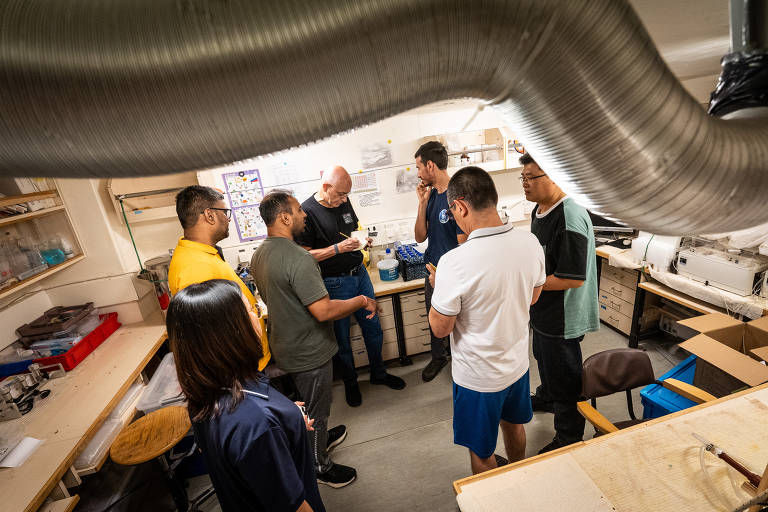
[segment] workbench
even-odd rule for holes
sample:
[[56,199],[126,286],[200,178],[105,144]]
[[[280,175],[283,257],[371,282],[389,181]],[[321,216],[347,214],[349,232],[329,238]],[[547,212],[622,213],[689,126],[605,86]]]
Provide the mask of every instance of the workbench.
[[[21,467],[0,469],[0,509],[9,512],[46,510],[51,511],[72,510],[79,497],[69,495],[65,482],[78,477],[73,473],[72,464],[79,454],[166,339],[164,320],[158,310],[148,321],[122,326],[80,364],[63,378],[51,380],[44,388],[52,390],[49,397],[36,403],[32,411],[15,421],[23,425],[24,435],[44,441]],[[49,495],[59,501],[43,506],[44,502]]]
[[[397,358],[402,365],[412,365],[411,355],[431,350],[428,319],[425,307],[424,288],[424,278],[405,281],[400,277],[393,281],[381,281],[377,269],[368,269],[369,274],[380,310],[380,320],[384,334],[382,357],[385,361]],[[353,323],[349,334],[356,366],[368,365],[367,354],[359,327]]]
[[[761,476],[768,460],[768,384],[643,423],[639,425],[453,482],[462,512],[477,512],[515,510],[612,510],[623,512],[673,510],[680,512],[723,509],[717,497],[706,485],[699,461],[699,444],[690,434],[695,432],[735,456],[744,460],[749,469]],[[717,487],[735,503],[737,499],[733,492],[722,462],[705,453],[705,461],[714,468],[709,471]]]

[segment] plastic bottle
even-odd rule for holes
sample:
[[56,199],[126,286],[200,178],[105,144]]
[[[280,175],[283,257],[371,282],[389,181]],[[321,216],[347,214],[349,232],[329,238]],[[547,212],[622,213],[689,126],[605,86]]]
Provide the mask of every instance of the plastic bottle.
[[31,269],[28,258],[26,256],[19,247],[18,239],[11,236],[10,233],[6,233],[6,239],[5,237],[8,261],[10,265],[11,272],[16,276],[23,274]]

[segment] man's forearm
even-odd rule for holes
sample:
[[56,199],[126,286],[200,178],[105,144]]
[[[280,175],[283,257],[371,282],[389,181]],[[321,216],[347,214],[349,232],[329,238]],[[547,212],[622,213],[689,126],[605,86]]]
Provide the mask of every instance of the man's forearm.
[[427,237],[426,205],[419,204],[417,216],[415,223],[414,230],[415,239],[419,244],[425,241]]
[[326,248],[318,249],[307,249],[310,254],[314,257],[316,261],[323,261],[329,259],[337,254],[335,247],[332,245]]
[[585,282],[582,280],[566,279],[557,277],[553,274],[554,275],[547,275],[545,285],[544,283],[543,290],[546,291],[558,291],[581,287]]
[[360,295],[346,300],[330,300],[330,303],[328,313],[328,320],[338,320],[349,316],[356,311],[365,307],[367,303],[367,301],[364,296]]

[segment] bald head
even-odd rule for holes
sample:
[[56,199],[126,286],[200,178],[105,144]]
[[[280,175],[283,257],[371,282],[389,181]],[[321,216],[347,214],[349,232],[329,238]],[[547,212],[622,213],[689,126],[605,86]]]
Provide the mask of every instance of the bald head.
[[322,183],[329,184],[333,186],[346,188],[348,185],[351,186],[351,179],[346,169],[341,166],[334,166],[333,168],[323,173]]
[[334,208],[339,206],[348,200],[348,195],[351,190],[352,184],[351,178],[345,168],[340,166],[336,166],[323,173],[321,186],[319,193],[322,200],[320,204],[330,208]]

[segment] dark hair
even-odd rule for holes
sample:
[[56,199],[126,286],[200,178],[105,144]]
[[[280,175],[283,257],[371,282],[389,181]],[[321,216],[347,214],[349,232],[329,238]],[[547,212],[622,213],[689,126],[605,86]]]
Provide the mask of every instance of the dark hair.
[[176,212],[183,229],[187,229],[193,227],[197,223],[199,215],[207,208],[213,208],[217,202],[224,199],[223,195],[215,189],[208,187],[195,185],[186,187],[176,195]]
[[420,157],[425,166],[427,161],[432,161],[441,170],[447,169],[448,159],[447,150],[440,142],[434,141],[430,141],[422,145],[421,145],[415,154],[414,158]]
[[524,166],[532,163],[538,165],[528,152],[525,152],[519,159],[519,163]]
[[166,324],[170,347],[174,355],[179,382],[188,402],[190,416],[193,421],[204,421],[222,413],[221,396],[230,395],[230,410],[234,409],[243,398],[242,390],[246,381],[259,379],[258,364],[263,355],[262,343],[253,327],[238,284],[221,278],[190,285],[181,290],[173,297],[168,308]]
[[279,190],[274,190],[265,196],[259,206],[260,215],[266,226],[272,226],[280,213],[286,213],[293,214],[290,200],[293,196],[289,191]]
[[463,168],[451,177],[447,190],[447,198],[449,203],[458,198],[462,198],[474,210],[483,210],[489,208],[496,208],[498,201],[498,194],[492,179],[488,173],[479,167],[471,166]]

